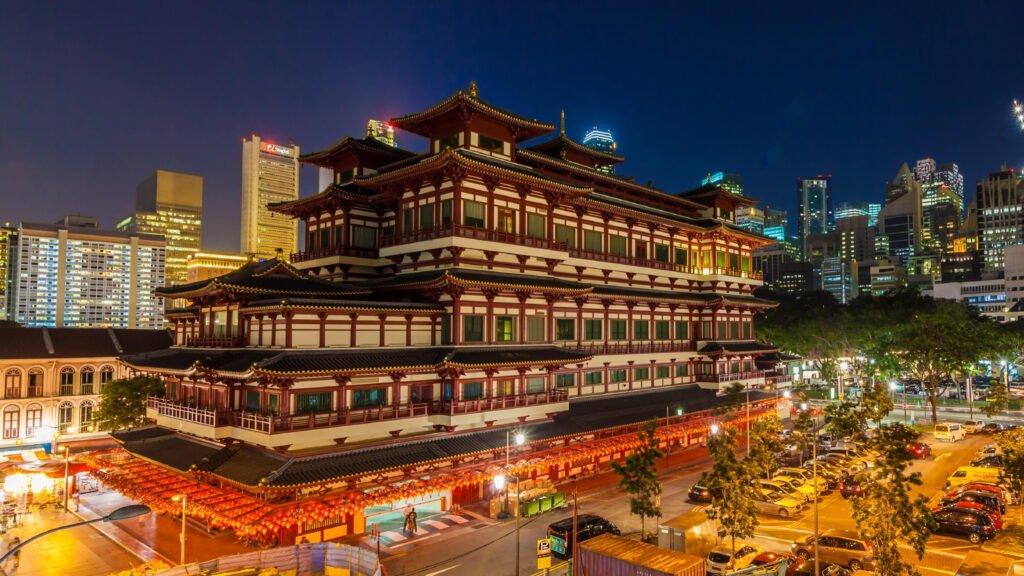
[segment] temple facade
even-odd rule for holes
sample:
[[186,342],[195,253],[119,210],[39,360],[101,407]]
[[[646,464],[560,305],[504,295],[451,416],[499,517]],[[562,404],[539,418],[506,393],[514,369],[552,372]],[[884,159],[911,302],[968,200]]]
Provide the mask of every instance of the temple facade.
[[344,138],[327,149],[300,157],[302,162],[319,167],[326,188],[314,195],[270,207],[301,222],[306,250],[246,265],[224,276],[158,290],[159,296],[191,303],[166,315],[176,343],[170,350],[122,357],[122,362],[136,371],[163,375],[167,384],[165,398],[150,400],[149,415],[161,426],[211,440],[229,439],[277,450],[331,447],[350,443],[543,421],[568,410],[570,399],[671,387],[715,388],[733,382],[764,389],[789,379],[766,361],[778,348],[757,341],[753,316],[773,303],[751,295],[762,280],[751,264],[751,252],[769,240],[733,225],[734,210],[755,202],[710,185],[674,195],[605,171],[624,158],[582,146],[551,125],[487,105],[472,86],[426,110],[390,120],[395,127],[428,140],[427,152],[416,154],[367,138]]

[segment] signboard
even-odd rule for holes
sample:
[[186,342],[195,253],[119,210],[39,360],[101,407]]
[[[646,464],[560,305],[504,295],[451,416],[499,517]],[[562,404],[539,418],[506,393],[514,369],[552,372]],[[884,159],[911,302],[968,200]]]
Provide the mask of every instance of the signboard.
[[278,155],[290,157],[293,155],[293,149],[289,147],[263,142],[261,148],[262,146],[263,151]]
[[537,558],[537,569],[540,570],[551,568],[551,544],[549,538],[542,538],[537,540],[536,550]]

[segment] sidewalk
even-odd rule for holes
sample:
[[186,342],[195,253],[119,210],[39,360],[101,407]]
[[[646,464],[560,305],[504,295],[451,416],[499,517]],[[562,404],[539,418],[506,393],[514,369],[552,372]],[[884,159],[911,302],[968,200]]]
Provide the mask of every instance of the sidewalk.
[[[21,550],[20,568],[15,569],[13,560],[8,561],[4,567],[8,575],[16,576],[104,576],[142,564],[140,560],[96,530],[89,526],[81,526],[50,534],[31,543]],[[23,525],[12,529],[0,538],[1,548],[5,553],[11,540],[16,536],[25,541],[33,536],[50,529],[78,522],[80,518],[71,513],[60,510],[46,509],[23,516]]]

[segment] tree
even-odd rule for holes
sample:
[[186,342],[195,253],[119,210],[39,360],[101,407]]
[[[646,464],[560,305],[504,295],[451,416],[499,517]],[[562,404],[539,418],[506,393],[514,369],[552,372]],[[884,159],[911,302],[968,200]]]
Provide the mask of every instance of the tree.
[[129,429],[146,423],[146,398],[150,396],[162,396],[164,391],[164,384],[160,377],[140,375],[129,378],[114,380],[105,384],[100,393],[100,403],[95,413],[95,417],[101,429],[110,430]]
[[829,423],[829,429],[836,438],[862,438],[865,424],[865,412],[859,409],[858,404],[852,401],[844,401],[827,405],[824,410],[826,418]]
[[865,422],[874,422],[876,427],[880,427],[883,420],[890,413],[894,407],[894,403],[892,399],[892,395],[888,387],[881,382],[876,382],[873,384],[869,383],[865,386],[860,399],[860,408]]
[[736,549],[736,540],[752,536],[758,523],[758,511],[755,501],[758,495],[754,484],[753,467],[737,459],[736,432],[731,429],[723,429],[709,436],[707,444],[709,452],[714,462],[711,472],[705,473],[703,481],[713,496],[711,504],[704,510],[708,518],[718,522],[720,537],[730,537],[733,559]]
[[1010,397],[1003,378],[998,378],[989,390],[986,400],[986,404],[982,407],[982,411],[990,418],[1001,412],[1005,412],[1008,408]]
[[869,481],[865,483],[861,497],[852,500],[853,517],[863,538],[874,545],[875,572],[889,576],[916,575],[913,565],[904,562],[899,549],[903,543],[910,544],[919,559],[923,557],[926,543],[936,525],[928,506],[928,499],[922,495],[912,497],[912,487],[921,485],[920,473],[906,474],[905,470],[911,458],[905,446],[917,438],[918,434],[912,429],[902,424],[892,424],[878,430],[877,434],[867,441],[869,447],[880,454],[875,467],[868,471]]
[[796,446],[800,453],[800,464],[803,464],[804,455],[810,452],[812,448],[812,442],[816,440],[814,432],[815,424],[809,410],[799,410],[797,415],[793,423],[793,436]]
[[785,445],[781,437],[783,426],[781,420],[773,413],[754,422],[751,428],[751,449],[745,461],[754,468],[754,474],[770,478],[772,470],[778,466],[778,454],[784,450]]
[[734,382],[721,388],[721,399],[712,411],[716,415],[725,415],[737,411],[744,403],[745,386],[739,382]]
[[656,461],[664,455],[659,449],[656,434],[658,422],[652,419],[644,423],[638,432],[639,446],[626,458],[624,463],[612,462],[612,468],[620,477],[619,486],[630,495],[630,513],[641,517],[641,538],[646,541],[648,537],[645,531],[645,518],[661,516],[659,501],[662,490],[657,474]]
[[[1002,478],[1014,492],[1019,494],[1024,487],[1024,428],[1015,428],[996,434],[996,443],[1002,453],[1002,460],[1003,468],[1001,474]],[[1020,519],[1024,522],[1024,506],[1021,506]]]

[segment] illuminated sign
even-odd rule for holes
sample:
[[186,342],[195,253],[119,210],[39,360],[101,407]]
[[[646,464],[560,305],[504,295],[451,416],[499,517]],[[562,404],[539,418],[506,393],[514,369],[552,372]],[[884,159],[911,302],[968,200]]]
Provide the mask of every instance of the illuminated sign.
[[722,181],[724,178],[724,172],[719,172],[704,178],[702,181],[702,185],[705,185]]
[[293,149],[289,147],[277,145],[271,143],[263,142],[261,145],[262,150],[272,154],[290,157],[293,155]]

